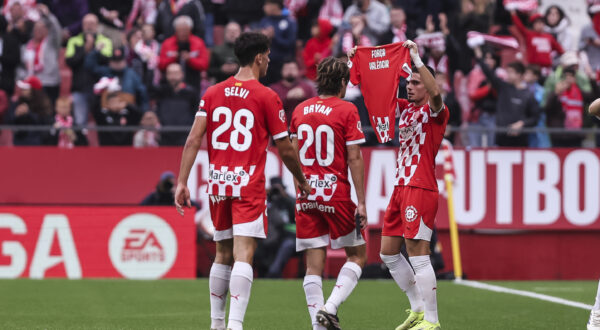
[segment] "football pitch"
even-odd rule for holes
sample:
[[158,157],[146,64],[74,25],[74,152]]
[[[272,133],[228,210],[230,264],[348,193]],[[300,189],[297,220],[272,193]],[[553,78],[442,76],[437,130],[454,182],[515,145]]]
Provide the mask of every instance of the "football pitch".
[[[210,312],[207,279],[144,281],[118,280],[75,280],[51,279],[47,280],[0,280],[0,329],[209,329]],[[442,329],[584,329],[590,312],[584,309],[522,296],[479,289],[444,281],[438,283],[438,300]],[[251,300],[246,316],[245,329],[311,329],[301,280],[259,280],[254,281]],[[398,323],[404,319],[408,302],[403,292],[390,280],[361,280],[352,295],[340,308],[339,315],[342,329],[394,329]],[[598,281],[528,281],[524,282],[486,282],[494,285],[539,293],[586,304],[593,304]],[[327,297],[334,283],[330,280],[324,282],[324,292]]]

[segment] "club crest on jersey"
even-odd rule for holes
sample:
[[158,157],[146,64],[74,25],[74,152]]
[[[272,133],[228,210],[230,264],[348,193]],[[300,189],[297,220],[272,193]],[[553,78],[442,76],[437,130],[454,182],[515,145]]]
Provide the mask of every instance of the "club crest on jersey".
[[389,117],[374,117],[373,115],[373,118],[376,123],[375,129],[379,135],[381,142],[383,143],[387,142],[391,140],[389,132],[390,128],[390,124]]
[[417,210],[414,206],[410,205],[411,206],[406,207],[405,212],[405,218],[407,222],[412,222],[416,219],[418,214]]
[[282,108],[279,112],[279,119],[283,122],[285,123],[285,118],[286,120],[285,112]]
[[329,201],[333,196],[337,187],[337,176],[333,174],[324,174],[323,179],[319,178],[319,175],[310,175],[310,178],[307,178],[308,182],[312,189],[310,194],[307,199],[309,200],[316,201],[320,197],[324,201]]

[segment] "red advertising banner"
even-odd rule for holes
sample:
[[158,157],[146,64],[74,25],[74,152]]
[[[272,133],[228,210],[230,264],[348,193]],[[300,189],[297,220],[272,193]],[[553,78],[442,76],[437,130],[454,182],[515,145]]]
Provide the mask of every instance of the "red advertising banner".
[[196,228],[191,213],[182,218],[171,207],[0,207],[0,278],[13,278],[26,277],[39,279],[52,277],[83,278],[112,278],[117,277],[135,279],[181,278],[194,278],[196,270],[195,250],[196,238]]
[[[454,150],[453,155],[456,175],[454,203],[456,218],[460,228],[489,229],[575,230],[600,230],[600,149],[493,149]],[[0,203],[8,205],[19,204],[54,204],[130,205],[137,204],[154,189],[161,173],[167,169],[177,173],[181,152],[180,148],[135,149],[131,148],[76,148],[72,150],[62,150],[55,148],[0,148]],[[397,152],[397,148],[368,148],[363,149],[368,217],[371,225],[379,226],[393,189]],[[205,187],[208,173],[208,161],[206,151],[200,151],[188,183],[192,197],[204,205],[209,205]],[[283,166],[277,155],[269,150],[265,170],[267,179],[280,174],[292,194],[292,176]],[[440,152],[437,159],[438,185],[441,193],[437,224],[439,228],[448,228],[447,209],[442,173],[443,156]]]

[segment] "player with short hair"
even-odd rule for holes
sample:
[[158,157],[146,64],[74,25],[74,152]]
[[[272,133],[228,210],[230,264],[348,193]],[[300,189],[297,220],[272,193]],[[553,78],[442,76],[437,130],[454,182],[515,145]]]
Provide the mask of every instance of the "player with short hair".
[[211,308],[211,329],[225,330],[225,310],[227,291],[231,293],[228,329],[241,330],[249,299],[253,278],[252,260],[256,246],[256,238],[265,238],[267,232],[265,176],[266,149],[271,135],[274,140],[281,159],[299,183],[300,198],[304,198],[311,190],[302,172],[296,152],[288,137],[287,125],[281,101],[275,92],[259,83],[258,79],[266,74],[269,62],[269,39],[260,33],[244,33],[235,41],[234,50],[241,67],[236,75],[208,89],[202,99],[193,125],[184,147],[175,198],[175,202],[178,212],[183,215],[183,205],[190,207],[190,194],[186,184],[205,133],[208,139],[209,176],[208,181],[209,207],[215,230],[216,256],[210,272],[209,281]]
[[[394,191],[384,217],[380,256],[389,269],[392,276],[401,289],[407,294],[411,306],[408,318],[396,330],[412,329],[417,330],[435,330],[441,328],[437,313],[436,288],[436,276],[430,261],[430,242],[438,205],[438,190],[434,172],[435,166],[435,158],[442,140],[449,117],[449,112],[443,101],[434,77],[434,70],[424,65],[418,53],[417,45],[409,40],[402,45],[410,50],[410,56],[417,70],[407,80],[407,99],[397,99],[396,117],[399,118],[399,139],[400,145],[397,165]],[[405,244],[409,256],[410,264],[400,252],[401,248]],[[354,54],[354,49],[347,54],[351,58]]]
[[[346,300],[356,286],[366,262],[366,245],[361,231],[367,224],[364,185],[364,164],[359,145],[365,142],[357,109],[353,104],[342,100],[349,80],[349,70],[346,63],[329,56],[319,64],[317,70],[318,95],[299,104],[293,112],[290,127],[293,144],[299,149],[299,156],[303,171],[307,177],[312,188],[311,193],[306,200],[296,201],[296,216],[297,232],[296,247],[297,251],[306,250],[307,269],[303,284],[313,329],[340,329],[337,311],[341,303]],[[333,249],[345,248],[347,261],[340,270],[335,287],[324,305],[321,275],[324,269],[326,256],[326,249],[330,242]],[[358,201],[358,207],[351,201],[351,186],[347,176],[349,167]],[[358,215],[360,222],[360,229],[356,229],[355,219]]]

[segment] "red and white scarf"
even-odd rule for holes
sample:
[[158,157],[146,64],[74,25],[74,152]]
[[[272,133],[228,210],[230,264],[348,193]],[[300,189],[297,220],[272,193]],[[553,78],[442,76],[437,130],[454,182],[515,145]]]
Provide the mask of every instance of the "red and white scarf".
[[562,105],[562,108],[565,115],[564,127],[570,129],[581,129],[583,122],[583,97],[580,89],[576,84],[572,84],[569,88],[560,95],[559,99]]
[[394,35],[394,37],[392,43],[403,42],[407,40],[406,32],[407,28],[407,26],[408,25],[404,24],[400,28],[392,27],[392,31]]
[[46,49],[47,41],[47,37],[37,44],[34,40],[31,40],[26,44],[24,57],[25,61],[26,69],[29,76],[36,75],[41,72],[44,68],[43,62],[44,54]]
[[73,142],[70,138],[65,129],[70,129],[73,124],[73,117],[69,116],[63,117],[59,115],[55,115],[55,121],[58,125],[57,129],[60,129],[58,139],[58,148],[73,148]]

